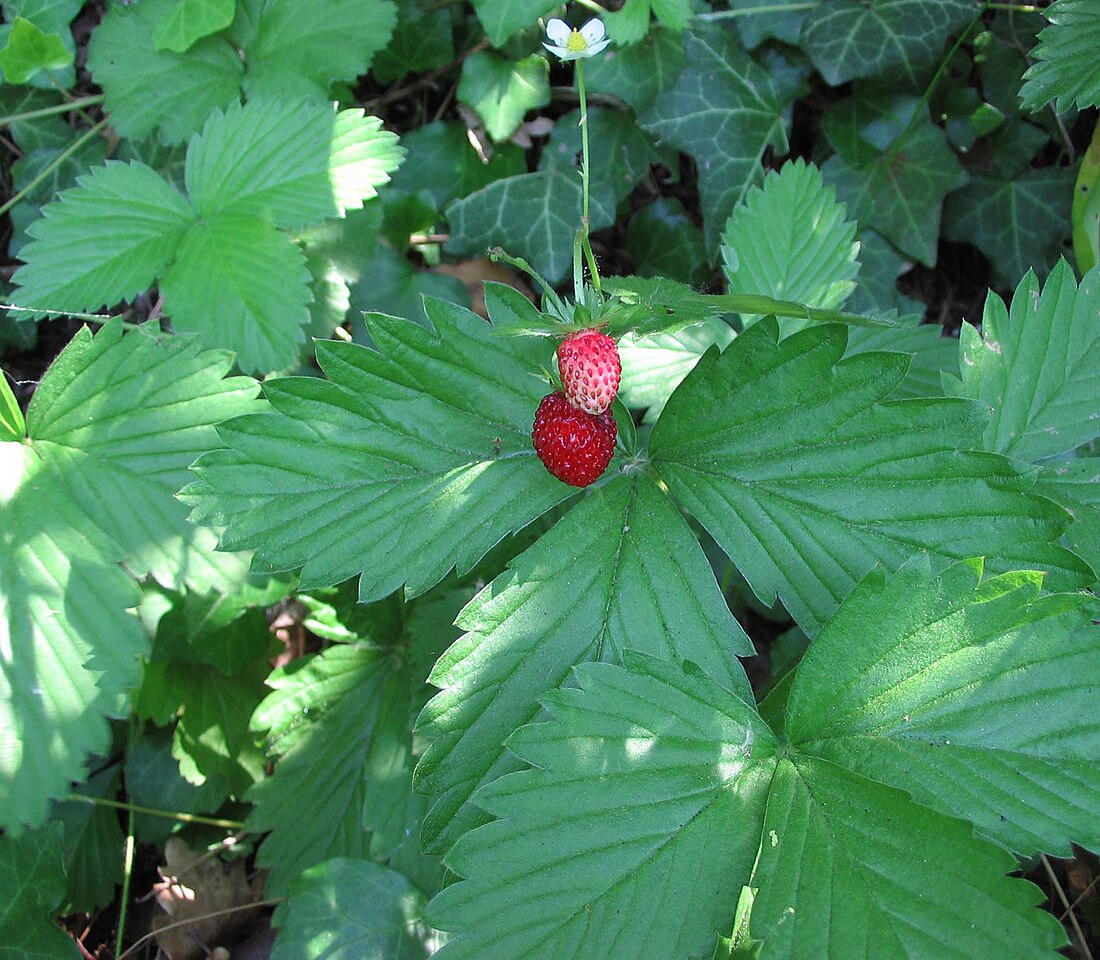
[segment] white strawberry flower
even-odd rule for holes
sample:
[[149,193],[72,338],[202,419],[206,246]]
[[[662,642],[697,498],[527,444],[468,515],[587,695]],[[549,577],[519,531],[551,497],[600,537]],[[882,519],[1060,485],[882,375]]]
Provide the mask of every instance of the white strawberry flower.
[[542,43],[545,48],[560,58],[563,62],[591,57],[603,51],[610,43],[610,38],[605,37],[606,30],[604,24],[597,18],[590,19],[579,29],[573,29],[561,18],[552,18],[546,24],[546,34],[551,43]]

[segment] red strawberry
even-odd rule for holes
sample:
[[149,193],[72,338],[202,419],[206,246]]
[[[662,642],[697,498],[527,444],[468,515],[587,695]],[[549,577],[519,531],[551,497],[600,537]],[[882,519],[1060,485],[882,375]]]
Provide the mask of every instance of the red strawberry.
[[555,392],[543,398],[537,410],[532,431],[533,446],[538,456],[552,475],[570,485],[580,487],[586,486],[598,479],[607,467],[613,455],[617,433],[616,421],[609,412],[593,415],[572,407],[563,393]]
[[564,339],[557,349],[558,365],[566,397],[572,406],[592,414],[600,414],[607,410],[617,394],[621,377],[621,362],[614,339],[598,330],[590,328],[571,334]]

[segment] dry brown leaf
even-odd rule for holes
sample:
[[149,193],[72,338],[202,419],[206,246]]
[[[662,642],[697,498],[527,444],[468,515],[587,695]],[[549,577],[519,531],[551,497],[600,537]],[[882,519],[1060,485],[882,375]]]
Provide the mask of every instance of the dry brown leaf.
[[453,276],[462,281],[469,291],[471,302],[471,309],[483,317],[487,316],[483,292],[483,284],[487,281],[494,281],[512,286],[533,302],[535,298],[531,288],[514,272],[504,265],[485,258],[442,264],[431,268],[431,272]]

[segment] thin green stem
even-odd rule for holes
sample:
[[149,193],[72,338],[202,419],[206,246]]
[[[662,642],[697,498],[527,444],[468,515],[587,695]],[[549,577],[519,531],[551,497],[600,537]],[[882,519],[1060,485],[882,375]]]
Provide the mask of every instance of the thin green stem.
[[245,826],[242,822],[150,808],[126,802],[78,794],[70,794],[65,800],[72,802],[80,802],[94,805],[126,810],[132,814],[137,813],[185,822],[205,825],[234,830],[241,830]]
[[606,15],[609,11],[594,0],[576,0],[577,4],[591,11],[601,17]]
[[71,144],[61,153],[24,187],[0,207],[0,216],[7,212],[17,203],[32,191],[35,187],[46,179],[85,144],[100,132],[108,124],[105,118],[99,122]]
[[[134,809],[129,809],[127,819],[127,831],[125,847],[123,882],[121,892],[116,941],[116,957],[122,954],[135,852],[135,824]],[[131,754],[135,744],[136,722],[131,718],[128,734],[127,756]]]
[[[53,310],[0,303],[0,310],[33,314],[37,317],[41,316],[50,317],[68,317],[73,319],[102,324],[114,319],[113,315],[84,313],[61,310]],[[140,329],[144,324],[128,321],[121,321],[124,329]]]
[[[576,73],[579,103],[582,150],[582,166],[581,170],[582,188],[582,210],[581,241],[583,253],[588,266],[591,281],[597,292],[601,293],[601,283],[590,241],[590,161],[586,86],[585,84],[583,60],[576,60]],[[576,299],[580,303],[580,295]]]
[[37,119],[78,110],[104,102],[105,96],[101,94],[88,96],[64,103],[11,115],[4,117],[0,117],[0,127],[10,125],[14,123]]
[[750,8],[717,11],[701,15],[698,19],[709,20],[717,20],[734,18],[759,14],[803,11],[813,9],[820,6],[820,0],[811,0],[811,2],[780,3]]

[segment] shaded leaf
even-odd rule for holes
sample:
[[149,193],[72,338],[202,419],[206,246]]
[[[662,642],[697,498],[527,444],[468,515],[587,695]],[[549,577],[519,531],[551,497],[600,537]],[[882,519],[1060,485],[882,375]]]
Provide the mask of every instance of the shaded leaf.
[[457,92],[458,100],[475,110],[482,120],[489,135],[496,141],[507,140],[518,128],[527,112],[550,103],[549,63],[542,55],[534,54],[515,61],[488,51],[477,51],[465,59]]
[[650,454],[672,492],[716,539],[763,602],[769,605],[778,596],[798,623],[812,637],[858,580],[875,564],[898,567],[917,549],[954,559],[984,552],[995,569],[1026,563],[1051,570],[1051,582],[1078,586],[1088,575],[1077,558],[1053,544],[1066,520],[1050,501],[1024,493],[1028,482],[1007,459],[965,449],[978,447],[987,420],[980,405],[948,399],[924,399],[883,402],[904,378],[909,359],[901,354],[864,353],[841,360],[847,343],[843,326],[811,327],[778,343],[777,323],[767,318],[748,328],[722,354],[708,353],[672,396],[650,438]]
[[59,823],[51,823],[39,830],[17,837],[10,834],[0,835],[0,910],[0,940],[4,945],[4,952],[14,960],[74,960],[80,956],[75,945],[68,935],[52,922],[52,916],[61,907],[66,888],[66,880],[62,862],[63,829]]
[[653,106],[640,119],[644,127],[669,144],[697,157],[706,235],[710,247],[716,246],[720,230],[732,209],[761,177],[760,157],[769,146],[782,153],[787,150],[786,126],[783,115],[786,97],[794,91],[782,91],[765,70],[744,51],[733,35],[718,26],[703,26],[687,34],[688,65],[672,87],[659,94]]
[[473,6],[492,44],[500,48],[508,39],[521,30],[535,26],[537,19],[548,13],[557,6],[556,0],[487,0],[473,0]]
[[[230,525],[221,540],[225,549],[248,543],[257,546],[256,569],[289,570],[302,566],[302,589],[337,583],[359,573],[361,600],[380,599],[404,584],[410,596],[424,592],[456,565],[465,571],[506,534],[519,529],[570,494],[570,489],[546,473],[530,445],[530,424],[545,386],[535,375],[548,348],[527,339],[493,337],[489,323],[461,308],[432,299],[426,304],[435,332],[413,322],[379,315],[370,318],[370,331],[378,350],[340,342],[318,342],[316,357],[332,380],[304,377],[266,381],[265,390],[273,411],[224,423],[219,430],[229,448],[204,459],[195,469],[201,479],[188,490],[199,520]],[[502,311],[499,295],[489,294],[490,316]]]
[[736,654],[751,655],[752,646],[728,610],[697,541],[671,501],[647,479],[620,477],[575,507],[466,606],[455,623],[468,632],[441,657],[428,680],[444,690],[424,708],[417,731],[432,742],[416,769],[417,790],[437,797],[423,828],[429,851],[442,851],[485,817],[467,802],[476,788],[517,767],[502,745],[512,731],[539,715],[539,698],[564,680],[578,663],[589,661],[621,662],[626,647],[682,662],[687,659],[748,702],[752,697]]
[[157,24],[152,33],[153,44],[157,50],[183,54],[198,40],[221,31],[230,25],[235,15],[236,0],[179,0]]
[[643,42],[621,49],[612,49],[586,62],[585,70],[588,90],[616,96],[639,112],[648,109],[660,92],[671,87],[687,63],[684,35],[656,24]]
[[1078,289],[1073,270],[1061,259],[1042,289],[1031,271],[1019,283],[1008,309],[999,297],[990,292],[983,316],[982,333],[965,323],[961,331],[961,370],[963,394],[985,402],[992,408],[992,419],[984,434],[986,448],[1024,460],[1037,460],[1068,452],[1100,435],[1100,327],[1096,322],[1100,304],[1100,269],[1088,273]]

